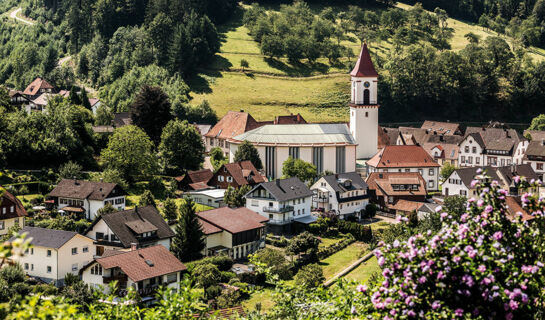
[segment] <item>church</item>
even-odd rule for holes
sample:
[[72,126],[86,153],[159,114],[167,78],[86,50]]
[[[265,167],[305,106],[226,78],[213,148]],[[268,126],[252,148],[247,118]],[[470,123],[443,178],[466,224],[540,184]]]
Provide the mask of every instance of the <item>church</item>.
[[370,159],[378,152],[378,118],[379,108],[377,96],[378,74],[374,67],[366,44],[364,44],[355,67],[351,72],[351,85],[350,120],[349,124],[343,123],[274,124],[268,124],[243,133],[229,139],[229,158],[231,163],[240,144],[244,141],[250,141],[257,149],[263,164],[266,176],[270,179],[282,177],[282,165],[290,156],[295,159],[301,159],[315,165],[319,173],[327,171],[335,173],[352,172],[356,170],[356,160],[363,159]]

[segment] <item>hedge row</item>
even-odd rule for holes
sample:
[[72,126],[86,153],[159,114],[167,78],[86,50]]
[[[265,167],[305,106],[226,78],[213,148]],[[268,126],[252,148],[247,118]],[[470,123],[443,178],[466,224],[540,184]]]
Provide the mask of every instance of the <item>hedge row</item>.
[[343,240],[337,242],[323,248],[319,249],[317,255],[320,260],[324,259],[337,252],[345,248],[349,245],[356,241],[356,239],[351,234],[347,234]]
[[267,237],[266,240],[266,244],[268,244],[276,247],[283,248],[287,247],[289,241],[287,238],[283,237],[277,240],[278,239],[273,239],[269,237]]
[[217,255],[219,256],[214,256],[208,257],[195,261],[187,263],[186,262],[187,269],[191,270],[198,265],[207,264],[212,264],[217,266],[220,271],[229,271],[234,263],[232,258],[228,256],[224,255]]
[[371,242],[373,237],[371,228],[369,226],[365,226],[358,223],[345,221],[340,219],[337,223],[338,230],[343,233],[349,233],[354,236],[355,240],[366,242]]

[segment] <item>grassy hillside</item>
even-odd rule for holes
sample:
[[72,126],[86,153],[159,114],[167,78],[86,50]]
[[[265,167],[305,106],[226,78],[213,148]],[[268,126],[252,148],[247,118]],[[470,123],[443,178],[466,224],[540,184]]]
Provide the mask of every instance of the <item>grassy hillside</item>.
[[[224,38],[222,44],[221,51],[210,68],[191,80],[193,102],[198,103],[205,99],[209,101],[220,117],[230,110],[246,110],[259,120],[268,120],[277,115],[300,113],[309,121],[348,121],[347,102],[349,98],[349,67],[342,65],[330,65],[326,59],[320,59],[314,65],[304,62],[297,65],[288,64],[287,59],[271,60],[261,54],[258,45],[248,34],[247,28],[243,26],[241,15],[221,30]],[[455,30],[451,44],[453,50],[459,50],[469,44],[464,35],[470,32],[480,35],[483,39],[497,34],[482,29],[481,27],[449,18],[447,25]],[[392,44],[388,42],[370,43],[372,50],[384,57]],[[545,59],[545,50],[531,48],[531,56],[537,59]],[[356,56],[359,52],[359,43],[345,41],[344,45],[351,47]],[[250,63],[244,73],[239,64],[242,58]],[[345,58],[341,60],[350,66],[354,59]],[[409,9],[410,5],[398,4],[402,9]],[[314,7],[317,13],[322,7]]]

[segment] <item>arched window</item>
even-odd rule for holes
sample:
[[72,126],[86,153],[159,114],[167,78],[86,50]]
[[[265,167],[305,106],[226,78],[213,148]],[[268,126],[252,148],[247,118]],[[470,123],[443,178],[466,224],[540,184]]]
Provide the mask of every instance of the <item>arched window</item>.
[[369,89],[365,89],[364,92],[364,105],[369,105],[370,103],[370,94]]

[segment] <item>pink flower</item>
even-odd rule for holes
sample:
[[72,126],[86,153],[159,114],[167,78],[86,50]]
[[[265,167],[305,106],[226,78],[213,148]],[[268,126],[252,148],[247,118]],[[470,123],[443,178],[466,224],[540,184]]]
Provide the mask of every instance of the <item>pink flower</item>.
[[455,310],[455,315],[459,317],[463,316],[464,310],[461,308],[459,308]]
[[485,272],[486,271],[486,267],[484,265],[480,265],[478,268],[478,271],[481,272]]
[[441,303],[440,302],[436,300],[436,301],[433,302],[431,306],[433,310],[439,309],[441,307]]
[[503,233],[500,231],[498,231],[493,234],[493,238],[497,241],[501,240],[503,236]]
[[368,289],[366,285],[361,285],[361,284],[357,286],[357,291],[360,292],[365,293],[367,290]]
[[356,312],[356,307],[354,306],[351,307],[351,312],[352,314],[356,314],[357,310]]
[[385,263],[385,261],[384,256],[383,258],[382,256],[378,258],[378,263],[381,268]]
[[484,210],[486,213],[491,213],[493,211],[493,207],[491,205],[487,205]]
[[520,176],[515,176],[513,179],[513,180],[516,184],[520,183]]

